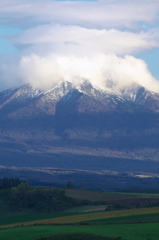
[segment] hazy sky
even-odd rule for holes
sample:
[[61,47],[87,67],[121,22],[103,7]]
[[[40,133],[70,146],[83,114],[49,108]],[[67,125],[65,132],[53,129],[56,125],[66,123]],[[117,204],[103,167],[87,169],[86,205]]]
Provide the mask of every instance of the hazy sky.
[[159,91],[159,0],[122,0],[66,1],[62,0],[58,1],[52,0],[0,0],[0,90],[20,84],[28,82],[37,87],[54,83],[65,80],[76,83],[84,79],[88,79],[92,82],[104,87],[108,78],[122,86],[128,85],[131,82],[136,82],[153,91]]

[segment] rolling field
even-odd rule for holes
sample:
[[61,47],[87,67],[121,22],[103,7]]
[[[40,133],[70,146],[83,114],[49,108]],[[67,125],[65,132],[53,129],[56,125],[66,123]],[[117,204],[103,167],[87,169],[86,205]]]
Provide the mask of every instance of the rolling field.
[[105,212],[107,211],[101,212],[93,213],[78,215],[62,217],[48,220],[40,221],[39,221],[36,223],[43,224],[72,224],[84,222],[93,221],[104,219],[109,219],[116,218],[121,217],[119,218],[133,216],[138,216],[142,217],[143,215],[150,214],[155,214],[159,213],[159,208],[147,208],[145,209],[137,209],[123,210],[113,211]]
[[16,224],[25,222],[36,221],[49,219],[53,219],[55,218],[71,216],[79,214],[83,214],[84,213],[76,212],[63,212],[61,213],[37,213],[21,214],[8,216],[4,216],[0,217],[0,226],[3,225]]
[[159,214],[157,213],[155,213],[153,214],[138,215],[123,217],[119,217],[106,219],[102,219],[96,220],[88,221],[88,223],[102,224],[106,224],[121,223],[138,223],[155,222],[159,222]]
[[145,240],[149,239],[154,240],[158,240],[159,234],[159,223],[142,223],[140,224],[130,224],[102,225],[90,226],[75,226],[77,225],[68,226],[62,225],[64,226],[34,226],[24,227],[14,228],[2,230],[0,232],[0,240],[33,240],[37,238],[52,235],[64,233],[64,234],[69,233],[88,233],[100,235],[105,236],[117,237],[121,237],[125,240]]
[[[159,240],[159,207],[131,209],[108,211],[103,211],[103,208],[106,208],[106,205],[92,204],[94,205],[88,205],[71,209],[67,212],[51,213],[35,213],[31,212],[27,214],[17,214],[10,216],[0,216],[0,240],[34,240],[38,238],[43,237],[60,234],[72,234],[76,233],[85,234],[93,234],[111,237],[122,237],[123,240]],[[133,199],[138,200],[138,196],[134,196],[125,194],[108,193],[92,191],[70,189],[66,189],[66,195],[80,200],[85,199],[93,202],[98,201],[104,202],[105,201],[120,202],[124,201],[128,202]],[[148,199],[144,195],[142,199]]]
[[[58,224],[62,225],[65,224],[74,224],[93,221],[94,222],[101,220],[100,221],[108,219],[111,223],[111,219],[120,218],[130,217],[134,216],[137,218],[135,219],[141,218],[145,218],[145,215],[149,215],[152,222],[153,218],[159,217],[158,216],[159,212],[159,208],[147,208],[143,209],[134,209],[124,210],[112,211],[106,212],[108,211],[100,212],[88,213],[75,215],[75,214],[65,216],[65,215],[55,217],[55,218],[46,219],[34,221],[30,221],[26,222],[22,221],[18,223],[15,223],[3,225],[0,226],[0,229],[10,228],[22,226],[42,225],[48,225],[53,224],[51,225]],[[119,220],[122,221],[122,220],[123,219]]]

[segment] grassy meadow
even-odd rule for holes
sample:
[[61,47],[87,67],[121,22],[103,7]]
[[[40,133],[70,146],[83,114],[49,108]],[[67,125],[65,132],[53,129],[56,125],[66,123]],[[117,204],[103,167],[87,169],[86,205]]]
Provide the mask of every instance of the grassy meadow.
[[0,240],[33,240],[37,238],[58,234],[65,233],[63,234],[70,233],[88,233],[95,234],[103,236],[116,237],[121,237],[125,240],[147,240],[149,239],[154,240],[158,240],[159,232],[159,223],[143,223],[139,224],[124,224],[102,225],[97,225],[93,226],[91,225],[85,226],[79,225],[65,226],[67,225],[57,226],[36,226],[20,227],[1,230],[0,235]]

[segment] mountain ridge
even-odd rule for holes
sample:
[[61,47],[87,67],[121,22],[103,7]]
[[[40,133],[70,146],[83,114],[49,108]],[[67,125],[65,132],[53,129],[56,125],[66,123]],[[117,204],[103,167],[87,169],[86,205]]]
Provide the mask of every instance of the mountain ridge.
[[58,147],[58,151],[73,152],[73,151],[92,155],[102,151],[105,156],[110,156],[118,157],[119,151],[121,158],[127,156],[131,158],[134,150],[135,159],[150,160],[158,160],[157,150],[159,146],[159,94],[151,92],[136,84],[134,89],[128,88],[117,94],[111,87],[104,89],[98,86],[92,85],[88,80],[76,86],[69,82],[62,82],[47,89],[36,89],[27,84],[21,87],[4,91],[0,93],[0,147],[2,150],[4,145],[10,149],[16,151],[36,152],[40,152],[55,153],[55,148]]
[[[52,88],[47,90],[37,89],[32,88],[30,85],[24,85],[21,87],[14,89],[4,91],[0,93],[0,109],[2,109],[7,105],[13,102],[23,103],[23,102],[27,103],[31,100],[37,101],[37,106],[43,103],[47,106],[51,101],[52,105],[53,103],[57,103],[60,99],[67,95],[68,98],[68,94],[70,91],[70,95],[73,90],[75,90],[103,104],[108,103],[104,105],[106,106],[110,101],[112,106],[111,107],[116,104],[116,105],[120,102],[133,102],[144,106],[144,101],[146,98],[146,101],[148,97],[152,99],[153,98],[158,103],[159,101],[159,95],[152,93],[148,92],[148,94],[145,89],[141,88],[139,88],[136,94],[136,99],[131,100],[132,97],[127,94],[123,93],[122,92],[123,96],[109,91],[107,90],[104,91],[100,89],[94,88],[90,83],[86,82],[85,82],[79,87],[75,88],[71,83],[67,82],[61,82],[63,83],[57,85]],[[158,104],[157,105],[155,109],[152,110],[157,111],[158,111]],[[141,95],[138,91],[142,92],[142,98],[141,100]],[[145,98],[145,92],[148,96]],[[138,95],[140,95],[140,100],[138,96]],[[150,107],[152,106],[149,103]],[[132,92],[131,90],[131,94],[132,96]]]

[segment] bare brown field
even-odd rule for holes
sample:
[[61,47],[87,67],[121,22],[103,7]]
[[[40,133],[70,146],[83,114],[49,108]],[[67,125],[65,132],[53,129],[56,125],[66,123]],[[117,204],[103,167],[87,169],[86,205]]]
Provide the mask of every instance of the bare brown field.
[[156,197],[152,196],[140,195],[136,194],[136,195],[132,193],[132,196],[131,194],[117,193],[105,192],[91,191],[75,189],[65,189],[66,195],[66,196],[71,197],[78,200],[88,200],[94,202],[102,202],[108,205],[115,204],[125,204],[131,206],[139,205],[143,203],[148,201],[149,202],[158,201],[159,203],[159,197],[157,194]]
[[122,194],[106,192],[91,191],[75,189],[66,189],[65,188],[66,196],[74,198],[78,200],[82,200],[84,199],[95,202],[98,201],[104,201],[120,200],[118,201],[125,199],[137,198],[137,196],[132,195]]

